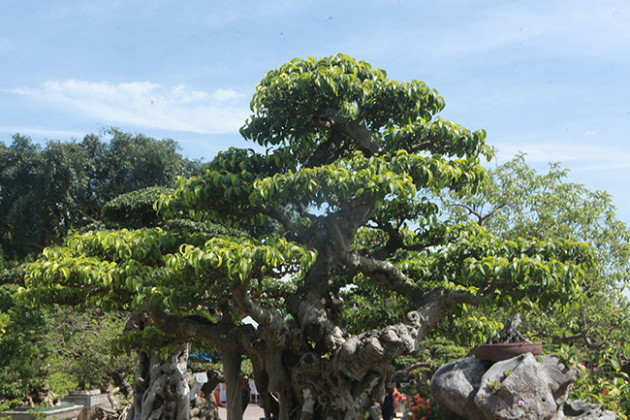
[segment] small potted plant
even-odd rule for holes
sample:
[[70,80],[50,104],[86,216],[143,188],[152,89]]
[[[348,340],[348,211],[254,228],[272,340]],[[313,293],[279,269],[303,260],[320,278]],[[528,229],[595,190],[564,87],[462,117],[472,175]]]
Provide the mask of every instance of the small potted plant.
[[479,359],[485,359],[494,362],[510,359],[524,353],[531,353],[535,356],[542,354],[542,342],[532,342],[524,338],[517,329],[521,322],[520,314],[516,314],[505,326],[498,339],[484,345],[477,346],[472,350],[472,354]]

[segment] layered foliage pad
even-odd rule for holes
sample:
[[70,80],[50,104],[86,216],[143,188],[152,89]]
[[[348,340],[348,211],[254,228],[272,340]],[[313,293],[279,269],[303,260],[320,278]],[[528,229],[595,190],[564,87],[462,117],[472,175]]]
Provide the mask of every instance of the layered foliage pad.
[[[166,226],[147,229],[92,232],[71,237],[64,246],[49,250],[28,268],[27,286],[21,293],[26,300],[71,302],[88,299],[103,305],[147,310],[161,330],[223,349],[229,346],[251,357],[255,367],[269,376],[269,387],[285,394],[281,400],[287,405],[302,399],[301,390],[308,386],[325,403],[317,406],[320,413],[349,412],[381,398],[390,371],[387,367],[395,356],[414,351],[423,335],[457,304],[496,304],[504,296],[531,295],[545,305],[568,301],[579,293],[584,264],[590,263],[591,253],[587,246],[570,240],[548,241],[518,238],[506,241],[488,233],[483,227],[470,223],[455,224],[444,218],[433,198],[442,191],[474,191],[487,180],[480,160],[490,156],[483,131],[471,131],[438,117],[445,100],[422,82],[397,83],[388,79],[384,71],[342,55],[327,58],[292,61],[266,74],[251,101],[252,115],[241,130],[243,136],[267,148],[266,153],[233,149],[218,154],[198,177],[179,180],[174,194],[162,196],[155,206],[164,217],[196,220],[186,228],[170,229]],[[390,318],[371,316],[377,305],[395,301]],[[281,385],[300,371],[311,375],[313,382]],[[239,327],[239,321],[249,315],[259,324],[258,330]],[[464,325],[467,330],[495,325],[478,319],[478,325]],[[330,368],[338,379],[333,382],[324,372]],[[304,353],[316,353],[304,360]]]

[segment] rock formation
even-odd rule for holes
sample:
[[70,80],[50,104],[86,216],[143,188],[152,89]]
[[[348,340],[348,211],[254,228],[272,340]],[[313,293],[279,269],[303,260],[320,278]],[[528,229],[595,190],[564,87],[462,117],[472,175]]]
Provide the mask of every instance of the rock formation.
[[567,403],[567,397],[573,382],[577,377],[578,372],[576,368],[567,368],[556,356],[543,356],[537,360],[529,352],[511,359],[495,363],[471,357],[447,364],[436,371],[431,382],[432,399],[441,406],[447,418],[455,420],[559,420],[563,419],[578,420],[614,420],[616,416],[610,411],[602,411],[601,407],[577,402]]

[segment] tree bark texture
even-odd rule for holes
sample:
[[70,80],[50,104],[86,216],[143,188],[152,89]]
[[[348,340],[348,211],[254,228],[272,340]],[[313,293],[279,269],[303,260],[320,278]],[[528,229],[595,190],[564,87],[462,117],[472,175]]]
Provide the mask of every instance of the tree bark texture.
[[240,370],[241,366],[241,353],[227,351],[220,354],[223,362],[224,371],[224,375],[226,383],[226,398],[227,420],[241,420],[243,412],[242,403],[242,396],[240,382],[241,374]]
[[[127,420],[186,420],[190,418],[190,407],[189,394],[190,390],[187,379],[187,365],[189,350],[189,344],[182,344],[166,358],[162,358],[158,354],[148,351],[139,351],[139,364],[136,371],[133,392],[133,402],[127,416]],[[130,316],[125,328],[126,332],[133,329],[143,329],[150,321],[145,315],[135,313]]]
[[177,420],[188,419],[190,415],[189,388],[186,378],[186,368],[188,356],[188,345],[182,345],[173,353],[163,360],[159,355],[148,352],[141,352],[139,365],[135,378],[133,404],[128,415],[127,420]]

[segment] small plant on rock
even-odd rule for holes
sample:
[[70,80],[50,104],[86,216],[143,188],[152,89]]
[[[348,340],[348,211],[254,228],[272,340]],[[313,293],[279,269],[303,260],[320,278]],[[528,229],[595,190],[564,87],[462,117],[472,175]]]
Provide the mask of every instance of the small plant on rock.
[[499,390],[501,387],[501,380],[497,378],[492,380],[491,379],[488,383],[488,386],[495,395]]

